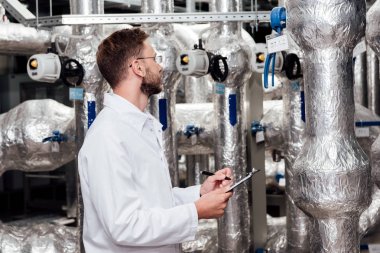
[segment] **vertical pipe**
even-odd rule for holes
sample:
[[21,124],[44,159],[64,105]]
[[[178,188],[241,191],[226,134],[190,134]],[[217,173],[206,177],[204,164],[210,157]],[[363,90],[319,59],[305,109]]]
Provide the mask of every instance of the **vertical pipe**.
[[[81,253],[85,252],[83,244],[83,202],[80,187],[78,171],[78,154],[84,140],[85,135],[88,129],[88,123],[89,119],[87,111],[89,102],[93,103],[94,101],[98,112],[101,108],[103,94],[102,89],[102,77],[96,65],[96,55],[97,47],[100,42],[100,38],[98,37],[100,30],[100,26],[75,25],[77,26],[73,26],[73,35],[81,35],[83,39],[70,39],[67,49],[65,53],[70,57],[77,59],[83,66],[85,70],[85,75],[81,84],[80,87],[84,89],[83,101],[74,101],[75,118],[76,126],[76,171],[75,175],[76,179],[77,203],[77,215],[76,219],[80,232],[78,244]],[[87,15],[94,14],[100,14],[104,13],[104,0],[70,0],[70,8],[71,14]]]
[[[211,33],[205,45],[206,50],[227,57],[227,61],[229,68],[229,74],[226,80],[222,83],[215,83],[214,107],[217,124],[216,134],[215,161],[216,169],[227,167],[232,169],[234,178],[238,179],[244,176],[247,170],[246,139],[247,132],[244,111],[244,86],[249,80],[250,72],[248,68],[250,57],[248,46],[242,39],[241,34],[241,24],[237,22],[223,22],[220,26]],[[219,252],[224,253],[243,253],[249,251],[251,242],[250,229],[250,213],[248,205],[248,190],[246,184],[235,190],[234,194],[228,203],[224,216],[218,220],[218,232]],[[212,0],[210,5],[215,7],[215,12],[235,12],[241,10],[241,1],[235,0],[231,1],[225,0]]]
[[174,0],[142,0],[141,3],[141,12],[144,13],[153,13],[157,14],[166,13],[173,13],[174,11]]
[[286,214],[287,218],[287,251],[294,253],[304,253],[309,252],[309,235],[308,231],[309,225],[309,217],[295,205],[294,201],[295,191],[297,191],[294,182],[294,171],[293,164],[302,148],[304,131],[304,123],[301,116],[301,92],[303,92],[303,79],[298,79],[294,81],[291,81],[286,78],[283,82],[283,97],[284,113],[283,120],[285,148],[284,154],[285,158],[286,174],[286,184],[287,210]]
[[375,52],[374,52],[370,46],[367,46],[367,76],[368,84],[367,82],[368,100],[368,108],[374,113],[378,115],[380,115],[380,87],[379,64],[379,59]]
[[297,206],[306,213],[314,218],[313,226],[316,232],[312,234],[310,240],[312,252],[359,253],[358,218],[361,213],[369,205],[371,188],[369,160],[358,144],[354,132],[354,110],[352,54],[354,47],[364,34],[366,5],[365,1],[337,0],[328,1],[316,0],[295,0],[287,2],[288,20],[287,26],[293,38],[305,53],[304,71],[306,110],[306,133],[304,145],[294,164],[294,177],[297,190],[294,199]]
[[186,12],[191,13],[191,12],[195,12],[195,1],[193,0],[186,0]]
[[365,52],[359,55],[355,58],[354,67],[354,97],[355,103],[361,104],[362,105],[366,107],[368,107],[368,96],[367,77],[367,53]]
[[[179,177],[177,155],[177,142],[175,136],[174,118],[175,113],[176,95],[177,88],[180,76],[175,66],[175,59],[176,59],[179,46],[173,35],[173,28],[169,23],[152,27],[146,27],[146,31],[149,35],[149,39],[152,46],[158,54],[162,56],[163,60],[162,66],[163,68],[163,74],[162,81],[164,85],[164,90],[159,94],[151,96],[148,107],[151,114],[160,119],[164,126],[163,129],[163,139],[165,155],[167,160],[172,183],[173,186],[179,186]],[[170,13],[174,11],[174,3],[172,0],[168,1],[160,0],[142,0],[141,11],[144,13]],[[165,119],[167,123],[163,123],[163,119]]]

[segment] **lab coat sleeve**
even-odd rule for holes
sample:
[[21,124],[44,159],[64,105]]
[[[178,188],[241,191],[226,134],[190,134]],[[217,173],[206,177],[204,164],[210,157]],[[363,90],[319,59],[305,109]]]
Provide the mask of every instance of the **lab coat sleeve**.
[[90,199],[101,223],[106,233],[115,244],[133,246],[159,246],[171,244],[175,244],[194,239],[198,224],[198,220],[197,211],[194,203],[179,205],[169,209],[157,208],[143,209],[139,194],[136,190],[132,175],[133,167],[133,158],[123,143],[115,136],[103,132],[97,133],[97,139],[93,138],[86,143],[86,152],[81,152],[80,156],[81,166],[87,168],[84,174],[83,180],[88,184]]
[[173,194],[175,202],[175,205],[180,205],[194,202],[200,198],[200,191],[201,185],[198,185],[189,187],[185,188],[181,188],[175,187],[173,189]]

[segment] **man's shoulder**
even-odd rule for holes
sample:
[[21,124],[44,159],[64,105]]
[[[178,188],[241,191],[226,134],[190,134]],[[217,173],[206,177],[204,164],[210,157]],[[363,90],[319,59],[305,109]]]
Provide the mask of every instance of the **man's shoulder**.
[[86,139],[90,139],[94,138],[96,139],[104,137],[109,139],[110,135],[115,136],[119,136],[120,139],[129,135],[133,130],[132,124],[129,122],[117,112],[110,108],[105,107],[98,115],[89,129],[86,135]]

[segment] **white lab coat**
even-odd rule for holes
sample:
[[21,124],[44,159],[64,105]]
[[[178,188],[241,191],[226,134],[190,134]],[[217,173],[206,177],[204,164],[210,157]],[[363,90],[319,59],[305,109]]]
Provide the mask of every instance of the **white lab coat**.
[[88,132],[78,157],[80,179],[84,205],[83,241],[87,253],[181,253],[179,243],[194,239],[198,224],[198,218],[194,201],[199,198],[200,185],[184,189],[172,188],[168,169],[162,146],[162,126],[152,115],[143,112],[123,98],[115,94],[106,94],[104,102],[105,106],[92,125]]

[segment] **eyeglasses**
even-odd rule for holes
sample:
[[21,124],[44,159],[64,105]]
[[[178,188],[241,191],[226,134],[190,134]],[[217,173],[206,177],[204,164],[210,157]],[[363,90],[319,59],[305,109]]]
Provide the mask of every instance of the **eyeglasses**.
[[[147,59],[153,59],[156,63],[161,64],[162,62],[162,56],[160,55],[155,55],[157,56],[145,57],[140,57],[136,58],[136,60]],[[128,66],[130,67],[133,65],[131,64]]]
[[137,60],[142,59],[155,59],[153,60],[157,63],[162,63],[162,56],[160,55],[155,55],[157,56],[147,57],[140,57],[136,58]]

